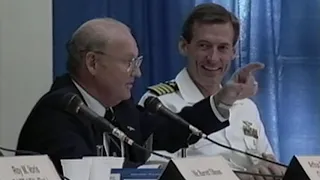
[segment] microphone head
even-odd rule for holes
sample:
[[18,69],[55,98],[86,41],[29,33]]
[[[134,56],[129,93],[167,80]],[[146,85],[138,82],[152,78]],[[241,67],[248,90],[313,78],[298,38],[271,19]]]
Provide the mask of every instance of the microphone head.
[[144,107],[149,111],[153,113],[156,113],[162,106],[162,104],[160,100],[156,97],[149,96],[149,98],[148,96],[144,102]]
[[75,113],[79,107],[83,102],[82,100],[77,94],[69,92],[66,93],[65,91],[59,90],[44,96],[42,101],[47,105],[56,109],[64,110],[70,113]]
[[63,96],[61,103],[63,104],[64,111],[65,109],[68,112],[73,113],[77,113],[79,109],[80,106],[83,102],[80,97],[76,94],[72,93],[68,93],[64,95]]

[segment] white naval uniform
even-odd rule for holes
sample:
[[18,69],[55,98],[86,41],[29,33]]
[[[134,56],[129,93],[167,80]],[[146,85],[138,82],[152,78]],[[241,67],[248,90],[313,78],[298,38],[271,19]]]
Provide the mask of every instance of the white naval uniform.
[[[265,133],[264,127],[260,119],[259,112],[254,102],[249,99],[242,99],[244,100],[239,100],[234,103],[230,110],[230,119],[229,117],[230,126],[224,129],[209,135],[209,137],[218,142],[228,146],[261,156],[262,153],[273,154],[273,152]],[[200,91],[192,81],[185,67],[170,84],[174,83],[176,87],[174,91],[158,96],[160,101],[168,108],[174,112],[179,112],[184,106],[191,106],[205,98]],[[247,168],[258,163],[259,159],[248,157],[245,155],[220,147],[205,140],[201,139],[195,144],[190,146],[187,150],[187,156],[205,156],[222,155],[225,159],[229,161],[230,166],[235,169],[245,170]],[[144,94],[139,103],[142,106],[144,101],[148,96],[157,96],[150,91],[149,91]],[[178,151],[170,155],[177,158],[180,157],[180,151]],[[202,118],[200,114],[198,118]]]

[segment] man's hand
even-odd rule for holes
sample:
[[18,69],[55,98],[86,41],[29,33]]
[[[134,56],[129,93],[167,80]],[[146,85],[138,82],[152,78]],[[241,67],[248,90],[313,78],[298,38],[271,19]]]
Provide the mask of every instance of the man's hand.
[[[249,172],[257,174],[269,175],[273,175],[282,176],[285,174],[280,173],[282,167],[280,167],[277,165],[266,163],[262,163],[251,167],[248,171]],[[282,180],[279,178],[269,177],[257,176],[241,174],[239,174],[238,177],[241,180]]]
[[251,63],[241,68],[236,72],[234,73],[232,77],[226,84],[218,93],[216,96],[216,98],[218,101],[228,105],[232,105],[236,100],[238,100],[250,97],[256,94],[258,89],[258,84],[255,80],[253,73],[258,70],[260,70],[264,68],[264,64],[260,63]]
[[[274,176],[275,175],[284,176],[285,172],[286,172],[286,168],[282,166],[277,165],[270,163],[268,163],[268,167]],[[270,154],[266,154],[264,153],[263,152],[262,157],[269,160],[277,162],[275,161],[277,161],[274,155]]]
[[[280,176],[284,176],[286,170],[287,169],[283,167],[278,165],[267,162],[261,161],[259,164],[255,165],[248,169],[248,173],[249,172],[257,174],[272,175]],[[245,175],[239,174],[238,177],[242,180],[281,180],[278,178],[269,177],[257,176]],[[273,155],[267,154],[263,154],[262,157],[273,161],[276,161],[275,157]]]

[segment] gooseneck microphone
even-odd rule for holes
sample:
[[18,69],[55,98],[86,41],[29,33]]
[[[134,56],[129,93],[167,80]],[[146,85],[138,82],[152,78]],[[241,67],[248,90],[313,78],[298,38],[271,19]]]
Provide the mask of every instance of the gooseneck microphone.
[[149,112],[154,113],[158,113],[170,119],[173,119],[178,122],[184,126],[188,127],[188,128],[192,133],[193,134],[200,137],[205,138],[207,135],[203,133],[203,132],[186,121],[178,115],[167,108],[162,104],[158,98],[149,96],[151,97],[146,98],[145,103],[144,101],[144,106]]
[[72,93],[66,93],[63,97],[61,103],[65,111],[69,113],[78,115],[86,118],[92,121],[98,125],[104,128],[107,132],[112,134],[120,140],[130,145],[147,152],[169,160],[172,158],[161,154],[147,149],[143,147],[136,143],[123,132],[118,128],[116,127],[107,120],[100,116],[84,104],[80,97],[76,94]]
[[85,105],[78,95],[69,93],[66,93],[63,98],[63,102],[66,102],[65,110],[70,113],[79,115],[80,116],[84,117],[93,121],[98,125],[104,127],[104,129],[108,132],[109,132],[122,141],[126,143],[131,146],[133,145],[134,141],[125,134],[120,130],[108,121],[102,117],[97,114],[92,110]]
[[249,156],[278,165],[283,167],[287,167],[286,165],[267,159],[235,148],[230,147],[215,141],[210,138],[201,131],[189,123],[177,114],[173,112],[164,106],[158,98],[156,97],[149,96],[144,102],[144,106],[149,112],[158,114],[174,120],[178,122],[182,125],[188,127],[193,134],[198,136],[211,142],[212,143],[224,148]]

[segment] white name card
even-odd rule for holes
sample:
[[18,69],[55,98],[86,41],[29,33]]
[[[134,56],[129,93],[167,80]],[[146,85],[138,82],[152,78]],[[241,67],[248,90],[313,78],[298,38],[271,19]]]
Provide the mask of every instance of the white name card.
[[[191,157],[179,159],[175,159],[169,162],[169,163],[161,177],[164,179],[174,177],[175,179],[196,180],[219,180],[223,179],[234,180],[239,180],[237,176],[235,175],[225,159],[221,156],[214,156],[212,157]],[[178,176],[182,176],[179,179]]]
[[4,157],[0,157],[0,180],[60,180],[60,178],[53,164],[47,155],[40,155],[38,156],[24,156]]
[[320,180],[320,156],[296,156],[297,159],[300,164],[307,175],[308,175],[309,179],[314,180]]

